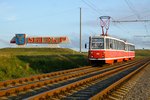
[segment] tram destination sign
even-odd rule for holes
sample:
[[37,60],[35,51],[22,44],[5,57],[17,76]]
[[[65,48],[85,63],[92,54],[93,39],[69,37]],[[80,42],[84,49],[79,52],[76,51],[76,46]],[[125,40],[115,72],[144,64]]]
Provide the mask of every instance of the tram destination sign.
[[57,44],[68,43],[69,41],[68,37],[64,36],[56,37],[27,37],[26,34],[17,34],[11,39],[10,43],[16,43],[18,45],[33,44]]

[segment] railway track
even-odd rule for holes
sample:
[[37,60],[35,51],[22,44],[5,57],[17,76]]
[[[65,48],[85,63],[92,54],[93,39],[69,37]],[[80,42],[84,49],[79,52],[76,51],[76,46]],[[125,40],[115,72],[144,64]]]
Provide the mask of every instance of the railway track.
[[[140,79],[140,78],[144,78],[142,77],[145,72],[145,69],[142,70],[142,69],[138,72],[140,73],[138,73],[124,82],[119,85],[115,87],[111,91],[107,91],[110,92],[106,95],[105,96],[103,99],[108,100],[124,100],[125,99],[126,100],[126,96],[127,98],[129,94],[130,96],[130,93],[132,90],[136,85]],[[149,67],[149,66],[150,65],[146,66]],[[132,98],[135,99],[137,98]],[[149,98],[148,100],[150,100]]]
[[[34,76],[27,78],[23,78],[12,80],[1,82],[0,83],[0,99],[19,99],[17,100],[24,99],[36,99],[82,99],[80,98],[86,99],[91,97],[98,93],[96,90],[97,93],[91,93],[90,87],[96,86],[99,82],[105,82],[109,79],[116,75],[117,75],[123,71],[124,71],[128,70],[134,66],[141,65],[145,64],[147,60],[148,59],[144,60],[142,61],[144,62],[138,61],[134,61],[118,65],[107,66],[98,68],[96,67],[89,67],[91,66],[81,68],[73,69],[68,70],[64,71],[55,72],[41,75]],[[134,69],[130,70],[131,71]],[[88,94],[89,96],[86,95]]]
[[[103,99],[110,100],[117,100],[115,99],[119,100],[128,92],[135,83],[137,79],[134,79],[132,84],[131,82],[130,84],[125,81],[127,81],[134,75],[140,71],[149,64],[150,64],[150,60],[146,60],[148,61],[142,64],[142,62],[140,66],[139,64],[140,67],[135,68],[135,70],[134,70],[128,74],[120,79],[120,80],[115,81],[115,82],[107,87],[97,94],[91,97],[90,100],[99,100]],[[125,85],[121,87],[119,86],[122,85],[123,84]],[[120,87],[119,90],[118,87]],[[134,69],[134,67],[132,68]]]
[[144,75],[144,71],[143,70],[137,74],[131,78],[129,78],[131,79],[123,83],[115,88],[106,96],[105,97],[106,100],[123,100],[123,98],[125,98],[130,90],[132,90],[132,89],[136,84],[137,82],[141,77],[143,73]]

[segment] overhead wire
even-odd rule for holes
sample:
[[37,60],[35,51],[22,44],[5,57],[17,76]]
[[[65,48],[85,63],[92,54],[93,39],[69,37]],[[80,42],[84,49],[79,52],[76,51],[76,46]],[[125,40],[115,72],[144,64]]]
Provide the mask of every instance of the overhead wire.
[[139,14],[135,9],[133,6],[133,4],[128,0],[124,0],[129,8],[132,12],[133,13],[135,14],[138,19],[142,19],[141,18]]
[[[132,12],[133,13],[136,15],[137,19],[141,20],[141,17],[137,10],[136,11],[132,3],[128,0],[124,0],[129,8]],[[148,31],[147,26],[144,22],[143,25],[145,29],[146,33],[148,33]]]
[[[101,15],[104,15],[99,12],[101,10],[97,8],[96,10],[96,5],[95,5],[91,2],[87,1],[89,0],[84,1],[86,0],[82,0],[83,4],[84,3],[92,9],[92,10]],[[125,30],[127,29],[122,29],[122,28],[116,25],[114,26],[116,27],[122,31],[126,32],[124,33],[128,33],[130,32]],[[114,21],[115,20],[111,15],[111,19]]]
[[[118,20],[130,18],[136,15],[134,14],[127,16],[117,19]],[[150,13],[150,11],[145,11],[143,12],[139,12],[143,14],[146,13]],[[144,16],[142,17],[147,17],[145,16]]]
[[92,4],[86,0],[87,1],[82,0],[83,4],[84,3],[92,9],[92,10],[101,15],[102,14],[98,11],[100,10],[94,9],[96,8],[92,6],[94,5]]
[[[92,10],[101,15],[101,14],[98,10],[97,8],[96,10],[96,6],[92,3],[86,0],[87,1],[82,0],[85,4],[91,8]],[[127,4],[130,9],[134,14],[134,16],[135,14],[137,18],[140,19],[141,17],[135,9],[132,4],[130,4],[127,0]],[[127,31],[129,29],[125,29],[125,28],[123,25],[124,28],[120,27],[122,25],[119,23],[121,25],[117,26],[119,25],[115,25],[115,27],[126,33],[131,34],[129,33],[131,32]],[[145,24],[145,29],[148,34],[148,29],[146,25]],[[114,21],[115,20],[111,15],[111,19]]]
[[[134,8],[132,3],[128,0],[125,0],[125,1],[129,8],[136,16],[140,21],[141,19],[141,17],[137,10],[134,9],[136,8]],[[148,35],[148,29],[146,23],[142,22],[145,29],[145,31]],[[144,36],[143,36],[144,38],[146,37]],[[144,41],[143,43],[145,44]],[[147,43],[147,42],[146,41],[146,43]]]

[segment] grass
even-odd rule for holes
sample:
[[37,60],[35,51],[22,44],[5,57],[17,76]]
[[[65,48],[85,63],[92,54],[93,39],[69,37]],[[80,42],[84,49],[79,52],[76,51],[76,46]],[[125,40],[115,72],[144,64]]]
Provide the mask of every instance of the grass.
[[87,58],[87,56],[79,53],[70,49],[60,48],[21,48],[3,48],[5,49],[0,49],[0,81],[11,79],[19,78],[21,77],[25,77],[37,74],[46,73],[54,71],[67,69],[79,67],[83,66],[88,65]]
[[61,48],[3,48],[5,49],[0,49],[0,53],[1,57],[3,55],[9,56],[7,55],[45,55],[60,54],[79,54],[79,53],[70,49],[63,48],[59,49]]
[[147,50],[141,49],[137,49],[135,52],[136,58],[137,58],[150,57],[150,50],[148,48]]

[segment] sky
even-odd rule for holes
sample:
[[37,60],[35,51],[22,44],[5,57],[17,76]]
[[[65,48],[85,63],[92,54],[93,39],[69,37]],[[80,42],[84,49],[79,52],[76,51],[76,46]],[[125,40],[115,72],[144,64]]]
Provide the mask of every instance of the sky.
[[111,16],[110,26],[108,31],[108,35],[123,39],[125,39],[130,42],[135,44],[136,48],[139,49],[145,48],[146,49],[150,49],[150,22],[129,22],[115,23],[111,21],[116,20],[150,20],[150,0],[0,0],[0,48],[13,47],[17,45],[10,44],[10,40],[18,33],[24,33],[30,36],[68,36],[71,43],[63,45],[63,46],[79,50],[79,35],[80,31],[79,27],[80,21],[80,6],[82,9],[82,47],[84,50],[84,44],[88,42],[89,36],[93,35],[92,36],[101,34],[100,20],[99,17],[102,16]]

